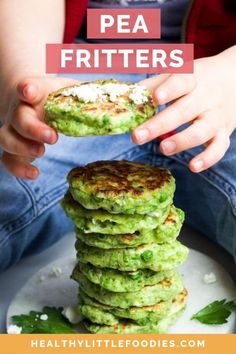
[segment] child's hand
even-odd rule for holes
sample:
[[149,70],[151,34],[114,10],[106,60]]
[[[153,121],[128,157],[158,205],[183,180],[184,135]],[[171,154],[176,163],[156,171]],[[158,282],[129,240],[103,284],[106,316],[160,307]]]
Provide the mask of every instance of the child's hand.
[[73,80],[62,78],[34,78],[21,81],[18,85],[14,97],[12,97],[6,102],[5,107],[1,107],[0,116],[4,117],[4,124],[0,129],[0,146],[3,150],[3,154],[1,160],[7,170],[13,175],[20,178],[33,179],[37,178],[39,174],[38,169],[30,163],[35,159],[43,155],[45,151],[44,143],[51,144],[56,143],[58,137],[55,131],[43,122],[44,117],[43,104],[50,92],[74,83]]
[[230,136],[236,127],[236,67],[233,63],[235,62],[235,52],[231,55],[226,51],[214,57],[201,59],[194,62],[194,74],[182,74],[162,75],[148,79],[141,83],[153,90],[154,99],[160,104],[164,104],[173,101],[171,105],[137,128],[133,131],[132,136],[135,143],[142,144],[174,130],[187,122],[191,125],[182,131],[164,139],[160,145],[161,152],[166,155],[171,155],[203,144],[206,146],[205,150],[190,161],[189,167],[194,172],[200,172],[210,167],[219,161],[224,155],[230,144]]

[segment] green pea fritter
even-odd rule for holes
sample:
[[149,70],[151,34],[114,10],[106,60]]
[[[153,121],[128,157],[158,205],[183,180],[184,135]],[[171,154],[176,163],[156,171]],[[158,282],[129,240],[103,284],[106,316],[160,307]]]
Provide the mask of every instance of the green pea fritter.
[[132,272],[122,272],[117,270],[106,268],[99,268],[92,265],[93,264],[78,263],[74,269],[72,274],[72,278],[76,281],[78,281],[77,274],[82,272],[84,276],[92,282],[92,283],[100,285],[101,287],[110,291],[117,292],[135,292],[141,290],[144,286],[149,285],[153,285],[173,275],[175,270],[157,272],[147,269],[143,269],[138,271]]
[[121,82],[114,80],[98,80],[91,82],[86,82],[63,88],[50,94],[44,106],[45,110],[47,123],[58,131],[66,135],[73,136],[105,135],[118,134],[129,132],[136,127],[151,117],[155,112],[157,107],[152,98],[152,93],[146,87],[127,82]]
[[127,319],[131,320],[139,325],[146,325],[152,323],[156,323],[166,316],[170,313],[172,309],[172,305],[177,302],[186,304],[187,295],[187,291],[185,288],[181,293],[177,294],[175,298],[165,301],[163,301],[151,306],[137,307],[130,307],[126,309],[104,305],[93,299],[87,296],[82,290],[80,290],[78,311],[84,318],[88,319],[92,322],[97,324],[114,325],[119,323],[121,319],[125,320]]
[[155,243],[147,244],[142,245],[136,248],[112,249],[106,250],[88,246],[81,241],[77,239],[75,247],[77,251],[77,256],[81,263],[90,263],[95,266],[103,268],[110,268],[122,271],[135,271],[141,269],[149,269],[157,272],[161,271],[172,270],[181,264],[186,260],[188,253],[188,248],[177,241],[169,244],[164,244],[160,245]]
[[118,323],[114,323],[113,325],[106,325],[94,323],[90,320],[84,320],[83,323],[89,332],[96,334],[102,334],[106,333],[117,334],[126,334],[139,333],[143,334],[150,333],[167,333],[170,326],[174,324],[184,311],[186,307],[186,302],[187,292],[183,291],[181,294],[177,295],[175,299],[172,303],[167,315],[161,319],[157,322],[148,322],[140,324],[132,320],[126,319],[119,319]]
[[81,314],[82,318],[86,318],[90,320],[91,322],[96,323],[109,325],[114,325],[118,323],[119,321],[117,317],[110,312],[109,311],[111,307],[100,303],[86,295],[80,287],[79,294],[79,304],[77,308],[79,313]]
[[151,215],[141,215],[137,214],[133,215],[117,214],[112,214],[106,211],[101,209],[97,210],[87,210],[72,198],[71,194],[68,191],[61,203],[66,213],[72,220],[79,229],[84,233],[90,233],[113,234],[113,235],[120,234],[133,233],[138,230],[147,229],[145,228],[153,229],[164,222],[167,217],[169,213],[170,208],[169,206],[164,209],[160,211],[157,211]]
[[173,298],[184,289],[183,283],[180,276],[177,272],[169,278],[167,278],[157,284],[150,286],[146,286],[139,291],[135,292],[112,292],[104,289],[100,286],[89,281],[82,273],[78,273],[77,276],[79,283],[80,288],[85,294],[103,304],[108,305],[114,307],[119,307],[125,309],[132,306],[139,307],[148,306],[153,305],[162,301],[165,301]]
[[175,241],[178,236],[182,226],[184,219],[184,212],[180,209],[171,206],[170,212],[164,223],[160,225],[156,228],[152,230],[150,229],[142,229],[132,234],[119,234],[115,235],[94,233],[87,234],[80,230],[81,229],[76,229],[76,237],[88,245],[91,246],[105,249],[118,248],[136,247],[147,243],[151,243],[155,242],[160,244],[165,243],[170,243]]
[[80,203],[85,208],[91,210],[101,208],[115,214],[146,214],[155,213],[163,209],[172,204],[175,187],[175,180],[169,171],[161,167],[153,166],[141,163],[127,161],[123,160],[119,161],[98,161],[83,167],[78,167],[71,170],[68,175],[68,179],[70,191],[74,199]]

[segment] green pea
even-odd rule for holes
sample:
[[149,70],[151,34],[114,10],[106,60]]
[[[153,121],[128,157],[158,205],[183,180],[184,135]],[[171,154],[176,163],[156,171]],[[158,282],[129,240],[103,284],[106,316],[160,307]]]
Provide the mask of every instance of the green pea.
[[129,276],[132,280],[136,280],[140,278],[141,278],[141,273],[139,272],[133,272],[135,273],[130,273],[128,274]]
[[142,259],[146,262],[147,262],[153,259],[153,252],[151,250],[148,250],[144,251],[141,255]]

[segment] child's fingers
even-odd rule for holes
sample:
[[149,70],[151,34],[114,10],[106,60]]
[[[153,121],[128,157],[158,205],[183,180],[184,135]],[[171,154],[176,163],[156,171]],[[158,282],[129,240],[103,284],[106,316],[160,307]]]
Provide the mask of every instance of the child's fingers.
[[151,91],[155,89],[165,81],[170,75],[171,74],[163,74],[155,76],[154,76],[150,78],[143,80],[138,83],[140,85],[142,85],[146,87],[151,90]]
[[194,75],[192,74],[175,74],[171,75],[154,90],[153,95],[154,99],[160,104],[165,104],[191,92],[196,86],[196,80]]
[[225,133],[219,133],[212,141],[203,152],[198,155],[191,160],[189,164],[189,167],[191,171],[197,173],[205,170],[209,168],[218,162],[224,155],[228,149],[230,145],[230,141],[229,136]]
[[181,98],[171,105],[141,125],[133,131],[132,136],[133,141],[138,144],[143,144],[169,132],[174,130],[179,127],[183,124],[188,122],[200,115],[202,108],[196,97],[192,96],[190,94]]
[[42,144],[37,143],[30,140],[27,140],[20,136],[12,127],[8,125],[4,125],[0,130],[0,145],[4,151],[15,155],[27,157],[32,158],[39,157],[43,155],[45,151],[44,145]]
[[214,115],[206,112],[206,114],[202,116],[197,120],[189,127],[177,134],[173,135],[167,139],[163,140],[160,145],[161,150],[163,154],[167,155],[171,155],[188,149],[196,147],[205,143],[209,141],[216,135],[217,129],[217,121],[218,121]]
[[11,123],[15,130],[22,136],[29,139],[37,141],[43,143],[53,144],[57,142],[58,137],[56,132],[51,128],[44,123],[39,120],[34,109],[26,104],[20,104],[14,113],[12,118]]
[[1,157],[2,162],[9,173],[16,177],[26,179],[35,179],[37,178],[39,174],[39,170],[34,166],[30,164],[27,160],[15,155],[9,154],[8,152],[4,152],[2,158]]

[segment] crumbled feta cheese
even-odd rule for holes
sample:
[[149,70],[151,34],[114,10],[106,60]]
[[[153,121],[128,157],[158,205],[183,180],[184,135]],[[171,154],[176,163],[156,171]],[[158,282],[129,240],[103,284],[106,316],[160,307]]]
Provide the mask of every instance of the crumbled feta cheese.
[[7,329],[7,333],[10,334],[21,334],[22,331],[22,327],[18,327],[17,325],[10,325]]
[[125,99],[121,97],[121,98],[118,99],[118,103],[121,104],[125,103]]
[[70,323],[75,324],[79,323],[82,319],[81,315],[78,312],[75,307],[69,306],[68,307],[64,307],[64,310],[62,312],[63,315],[68,319]]
[[158,210],[148,213],[148,216],[155,217],[157,217],[161,215],[160,210]]
[[69,96],[71,95],[76,97],[79,99],[80,99],[86,103],[91,102],[95,102],[99,97],[103,95],[103,91],[101,89],[99,85],[93,84],[88,84],[86,85],[78,86],[69,88],[65,90],[64,90],[62,94],[65,96]]
[[203,278],[203,282],[206,284],[211,284],[216,282],[217,281],[216,276],[212,271],[211,273],[207,274],[205,274]]
[[52,269],[50,273],[52,277],[53,276],[56,277],[60,277],[62,273],[62,271],[60,267],[54,267],[56,266],[52,267]]
[[129,97],[135,104],[139,105],[147,102],[148,100],[148,99],[145,94],[146,91],[145,87],[136,85],[135,87],[129,95]]
[[42,282],[47,278],[43,275],[41,275],[39,278],[40,282]]
[[116,102],[118,97],[125,94],[130,90],[130,86],[125,84],[121,84],[109,83],[101,86],[103,93],[109,95],[109,98],[111,102]]
[[136,84],[132,85],[113,83],[109,83],[102,85],[95,84],[91,83],[92,84],[87,84],[80,86],[73,87],[66,89],[62,92],[62,95],[67,96],[72,96],[76,97],[80,100],[84,101],[85,103],[92,102],[96,102],[97,100],[103,102],[108,100],[108,99],[112,102],[125,102],[125,100],[119,97],[129,92],[129,99],[135,103],[140,104],[144,103],[148,101],[148,99],[145,94],[146,88],[142,86]]
[[43,314],[39,317],[41,321],[42,320],[45,321],[48,320],[48,315],[44,314]]

